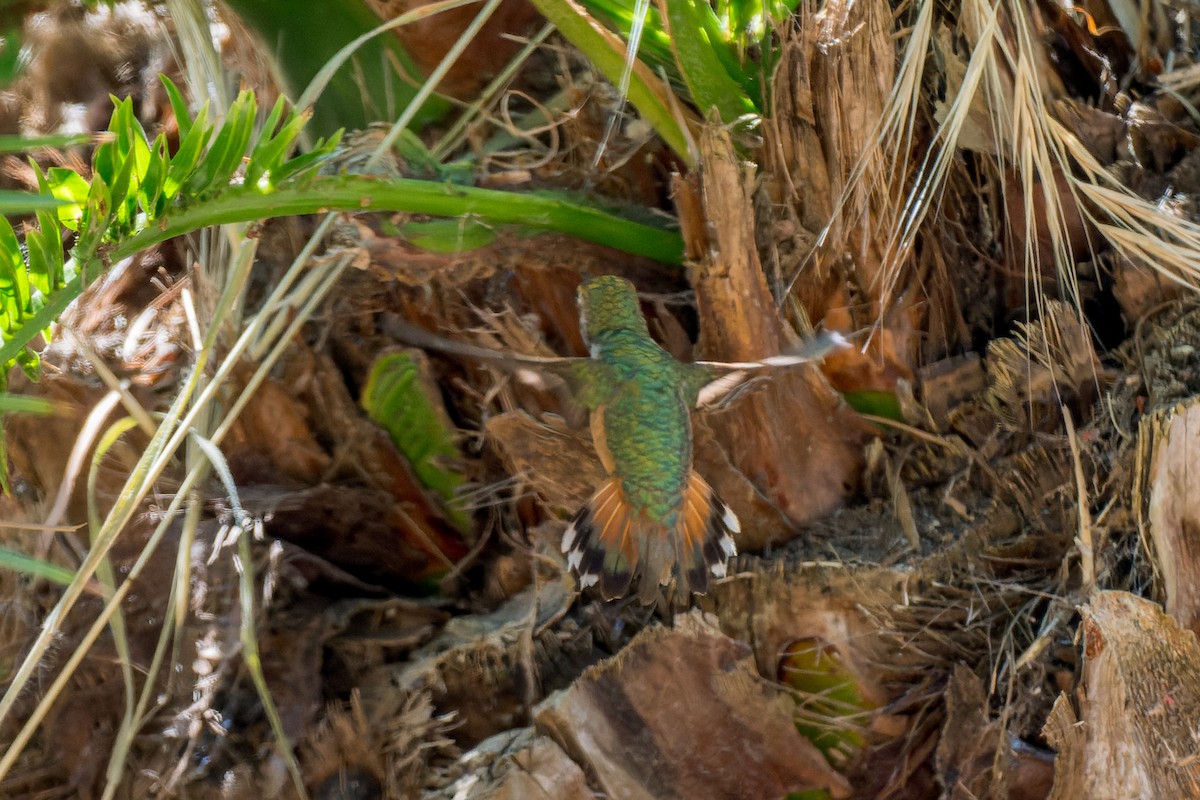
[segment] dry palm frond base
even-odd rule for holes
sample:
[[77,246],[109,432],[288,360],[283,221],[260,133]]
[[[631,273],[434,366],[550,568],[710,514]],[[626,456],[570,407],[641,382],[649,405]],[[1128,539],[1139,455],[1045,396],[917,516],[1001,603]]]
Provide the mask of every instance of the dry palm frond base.
[[[476,474],[519,477],[480,496],[498,532],[435,599],[401,599],[419,583],[451,529],[396,473],[390,444],[369,432],[350,398],[344,365],[366,364],[383,339],[362,337],[369,309],[381,307],[395,284],[367,272],[348,274],[330,312],[256,398],[227,449],[243,508],[264,521],[265,542],[256,544],[259,641],[267,680],[287,733],[300,749],[310,787],[387,787],[393,797],[424,790],[472,797],[519,796],[535,784],[551,796],[572,796],[588,787],[642,786],[646,796],[659,796],[667,776],[648,765],[704,761],[776,741],[778,764],[758,775],[766,792],[824,787],[840,797],[853,789],[894,797],[928,797],[947,773],[967,771],[991,787],[1019,781],[1047,756],[1033,745],[1058,685],[1070,687],[1075,666],[1069,635],[1072,536],[1070,459],[1066,440],[1032,438],[1014,423],[993,422],[988,460],[964,434],[890,435],[883,444],[917,532],[916,553],[891,501],[864,501],[809,526],[806,539],[767,557],[747,556],[698,604],[709,616],[662,629],[672,610],[604,606],[578,599],[554,552],[564,512],[587,494],[588,442],[562,418],[530,414],[569,408],[552,386],[509,379],[476,364],[443,362],[443,385],[457,387],[461,424],[481,425]],[[193,570],[175,657],[184,669],[160,686],[160,703],[130,753],[130,793],[177,791],[194,797],[286,792],[276,759],[255,754],[271,736],[239,657],[240,609],[231,543],[219,534],[230,510],[216,486],[189,551]],[[45,744],[27,752],[22,771],[4,788],[12,796],[65,782],[83,792],[103,775],[106,736],[120,721],[120,681],[111,648],[95,649],[45,728]],[[784,652],[797,640],[816,640],[835,653],[874,711],[858,713],[859,744],[828,764],[791,726],[810,701],[777,683]],[[517,293],[494,294],[497,276],[449,289],[436,302],[493,346],[525,346],[530,311],[477,314],[492,295],[512,304]],[[137,604],[127,607],[135,664],[147,664],[159,631],[182,529],[177,527],[140,579]],[[965,671],[989,690],[969,708],[982,742],[1004,747],[1012,758],[985,769],[979,749],[948,753],[938,747],[952,721],[943,697]],[[951,420],[1051,402],[1044,394],[1016,390],[992,368],[989,389],[948,413]],[[591,745],[626,753],[631,729],[658,743],[639,772],[632,760],[612,773]],[[156,517],[151,508],[116,555],[118,568],[135,557]],[[745,779],[735,766],[723,766],[687,791]],[[37,451],[33,435],[9,426],[14,456]],[[667,675],[678,683],[678,707],[652,704]],[[716,714],[720,704],[757,710],[737,727]],[[42,380],[39,391],[80,380],[65,367]],[[57,463],[23,475],[61,476],[65,452]],[[72,759],[73,773],[58,771],[70,749],[97,755]],[[595,709],[626,710],[601,726]],[[720,453],[720,438],[702,429],[700,440]],[[342,359],[314,355],[317,340]],[[349,713],[327,703],[352,696]],[[67,733],[90,730],[87,747]],[[481,409],[525,408],[488,417]],[[76,633],[63,630],[64,654]],[[1013,348],[1038,346],[1024,337]]]

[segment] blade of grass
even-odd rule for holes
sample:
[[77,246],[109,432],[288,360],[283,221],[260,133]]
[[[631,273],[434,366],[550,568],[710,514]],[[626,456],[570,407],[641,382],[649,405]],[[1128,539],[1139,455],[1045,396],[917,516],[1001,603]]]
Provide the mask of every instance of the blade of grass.
[[[118,606],[109,623],[117,659],[120,667],[125,693],[125,711],[115,739],[106,770],[107,781],[106,798],[115,790],[128,753],[127,747],[135,720],[134,716],[136,689],[133,668],[133,661],[124,614]],[[87,478],[87,500],[89,529],[95,533],[103,529],[96,494],[96,482],[101,463],[109,450],[124,433],[139,426],[133,417],[125,417],[116,422],[100,437],[93,455]],[[115,572],[108,554],[99,563],[96,574],[108,597],[114,595],[117,586]]]
[[451,68],[485,23],[499,7],[501,0],[489,0],[459,36],[415,94],[412,100],[395,121],[367,161],[368,170],[375,166],[390,152],[393,145],[410,126],[415,119],[416,110],[442,81]]
[[253,520],[241,506],[237,487],[227,462],[215,443],[193,433],[193,440],[204,454],[223,486],[235,519],[232,526],[237,529],[237,555],[233,563],[239,575],[239,596],[241,607],[240,641],[242,646],[242,655],[276,739],[275,743],[291,775],[298,796],[305,800],[308,796],[300,769],[277,708],[266,682],[256,631],[254,560],[250,545],[250,535],[263,539],[261,520]]
[[0,190],[0,214],[16,216],[43,210],[53,210],[68,203],[54,198],[22,191]]
[[56,584],[64,586],[70,584],[74,576],[73,570],[50,563],[8,548],[0,547],[0,569],[3,569],[44,579]]
[[43,398],[7,393],[0,393],[0,414],[9,413],[23,413],[39,415],[50,415],[62,412],[66,408],[63,404]]
[[[629,58],[626,46],[617,35],[607,30],[574,0],[531,0],[534,6],[574,45],[582,51],[611,83],[619,86]],[[673,111],[675,107],[668,98],[669,87],[642,62],[634,60],[629,83],[628,99],[671,149],[690,167],[695,166],[695,157],[689,146],[689,133],[683,128],[694,121],[688,120],[682,124]]]

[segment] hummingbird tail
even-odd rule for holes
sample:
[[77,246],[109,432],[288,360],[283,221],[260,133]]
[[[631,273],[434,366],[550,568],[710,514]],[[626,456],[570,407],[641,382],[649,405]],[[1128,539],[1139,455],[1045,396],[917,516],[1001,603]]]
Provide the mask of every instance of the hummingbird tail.
[[619,482],[614,478],[605,482],[588,503],[579,510],[564,533],[561,548],[567,556],[568,567],[578,575],[580,587],[598,586],[605,599],[614,599],[627,593],[632,583],[641,555],[643,537],[635,524],[635,515]]
[[680,593],[704,594],[707,590],[709,575],[719,578],[726,577],[729,558],[736,555],[736,547],[733,535],[740,532],[739,520],[730,507],[722,501],[716,493],[699,474],[693,471],[690,476],[675,531],[675,557],[678,564],[678,583]]
[[639,580],[638,599],[645,604],[653,601],[661,584],[668,583],[673,571],[676,575],[680,594],[703,594],[707,589],[709,575],[725,577],[728,559],[737,553],[733,535],[740,530],[737,517],[700,476],[694,472],[690,475],[674,530],[665,531],[660,523],[648,522],[633,510],[618,480],[609,479],[576,515],[564,533],[562,545],[569,567],[578,574],[581,588],[597,585],[604,599],[612,599],[626,595],[635,579]]

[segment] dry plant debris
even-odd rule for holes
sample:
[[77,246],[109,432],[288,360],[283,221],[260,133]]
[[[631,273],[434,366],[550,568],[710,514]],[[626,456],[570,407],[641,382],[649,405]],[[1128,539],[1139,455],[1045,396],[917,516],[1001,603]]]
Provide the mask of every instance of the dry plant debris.
[[[796,732],[787,695],[758,676],[749,647],[722,634],[696,614],[676,617],[674,628],[647,628],[615,658],[584,673],[564,692],[551,696],[535,710],[536,726],[553,738],[586,769],[607,796],[643,799],[666,798],[776,797],[804,789],[824,788],[837,798],[849,797],[849,783],[828,765],[814,746]],[[733,769],[733,764],[752,765],[749,769]]]

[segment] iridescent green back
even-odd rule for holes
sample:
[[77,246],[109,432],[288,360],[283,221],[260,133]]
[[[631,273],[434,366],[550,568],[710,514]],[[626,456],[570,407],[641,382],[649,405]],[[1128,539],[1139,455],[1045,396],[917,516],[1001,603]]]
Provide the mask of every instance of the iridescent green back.
[[606,449],[611,455],[615,475],[620,478],[633,508],[666,526],[673,524],[691,469],[691,408],[695,397],[688,397],[691,382],[685,379],[690,367],[675,360],[650,337],[633,285],[620,277],[604,276],[589,281],[579,288],[584,331],[599,369],[595,373],[616,386],[598,388],[610,399],[595,412],[603,415],[604,442],[597,442],[598,449]]

